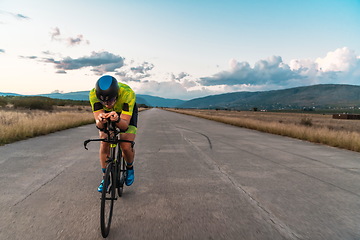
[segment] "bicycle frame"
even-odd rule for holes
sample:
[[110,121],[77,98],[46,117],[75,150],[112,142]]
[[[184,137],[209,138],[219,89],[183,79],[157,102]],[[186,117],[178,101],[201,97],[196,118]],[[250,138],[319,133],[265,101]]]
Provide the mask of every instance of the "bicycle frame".
[[[125,162],[124,158],[122,156],[122,150],[119,143],[124,142],[132,143],[131,144],[132,149],[135,143],[132,141],[119,139],[120,130],[116,126],[116,124],[108,119],[108,122],[103,130],[107,135],[107,137],[102,139],[89,139],[84,142],[84,148],[88,151],[87,144],[92,141],[100,141],[104,142],[109,143],[110,151],[109,156],[106,161],[106,170],[103,177],[103,189],[101,195],[100,220],[101,232],[103,237],[106,238],[109,234],[113,210],[114,200],[118,200],[115,194],[117,188],[118,192],[118,196],[121,197],[123,189],[124,182],[126,177]],[[107,201],[109,205],[107,207]]]
[[[105,127],[103,131],[107,134],[107,138],[99,139],[89,139],[85,141],[84,142],[84,147],[87,151],[88,150],[87,145],[89,142],[96,141],[100,141],[109,143],[110,147],[110,154],[107,160],[106,159],[106,164],[113,163],[114,168],[115,179],[118,180],[119,175],[122,168],[123,170],[125,166],[120,164],[125,164],[123,159],[122,161],[122,152],[120,145],[118,143],[125,142],[131,143],[131,147],[133,148],[135,144],[135,142],[127,140],[123,140],[119,139],[120,130],[116,127],[115,123],[110,121],[108,118],[108,122]],[[116,186],[114,187],[119,188],[120,186],[119,184],[116,180]],[[117,156],[116,153],[116,149],[117,151]],[[120,197],[120,192],[119,195]]]

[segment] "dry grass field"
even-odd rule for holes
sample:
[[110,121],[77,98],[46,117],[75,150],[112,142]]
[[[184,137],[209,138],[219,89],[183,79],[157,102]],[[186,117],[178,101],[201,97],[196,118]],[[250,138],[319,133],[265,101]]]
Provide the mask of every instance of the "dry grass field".
[[54,111],[30,110],[24,110],[2,109],[0,111],[0,145],[2,145],[20,140],[50,133],[57,131],[92,123],[94,120],[92,112],[90,111],[90,107],[78,106],[80,107],[56,107]]
[[[58,131],[80,126],[82,125],[94,123],[94,118],[90,106],[55,106],[53,111],[33,110],[18,110],[6,108],[2,109],[0,107],[0,146],[6,144],[25,139]],[[147,109],[145,108],[139,108],[139,112]]]
[[287,136],[313,142],[360,152],[360,120],[347,120],[333,119],[332,115],[293,113],[257,112],[243,111],[201,110],[167,109],[172,111],[204,118],[251,129],[279,135]]

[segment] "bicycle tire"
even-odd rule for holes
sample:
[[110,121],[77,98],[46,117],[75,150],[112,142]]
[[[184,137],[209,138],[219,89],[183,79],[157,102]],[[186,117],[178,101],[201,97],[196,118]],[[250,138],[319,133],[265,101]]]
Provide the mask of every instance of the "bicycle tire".
[[121,197],[122,197],[122,195],[124,187],[125,178],[126,176],[125,177],[126,172],[125,167],[125,160],[121,157],[119,164],[118,177],[119,181],[118,188],[118,196]]
[[101,198],[100,222],[102,235],[105,239],[107,237],[110,231],[111,222],[112,218],[113,208],[115,196],[115,191],[116,191],[114,183],[113,164],[111,161],[107,166],[104,178],[104,184],[102,193]]
[[121,147],[120,148],[120,144],[118,144],[117,149],[117,163],[116,161],[117,167],[117,180],[118,180],[117,184],[118,196],[121,197],[122,197],[124,183],[125,179],[124,172],[125,167],[124,160]]

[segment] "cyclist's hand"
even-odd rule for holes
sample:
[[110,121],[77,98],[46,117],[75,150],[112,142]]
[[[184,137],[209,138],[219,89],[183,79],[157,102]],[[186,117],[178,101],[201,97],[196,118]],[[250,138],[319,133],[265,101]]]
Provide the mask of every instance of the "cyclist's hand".
[[99,122],[103,124],[107,122],[107,119],[108,117],[106,113],[100,113],[98,116],[98,118]]
[[120,117],[115,111],[111,111],[113,112],[108,113],[108,117],[109,117],[111,121],[118,122],[118,121]]

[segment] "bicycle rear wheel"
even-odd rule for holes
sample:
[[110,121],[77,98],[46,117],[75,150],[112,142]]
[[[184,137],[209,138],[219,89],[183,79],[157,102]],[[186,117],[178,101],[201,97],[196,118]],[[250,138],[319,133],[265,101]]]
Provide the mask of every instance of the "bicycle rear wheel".
[[101,198],[101,207],[100,216],[101,232],[103,237],[106,238],[109,234],[112,217],[114,200],[115,200],[115,191],[116,191],[114,179],[113,167],[113,163],[111,161],[107,166],[107,167],[104,178],[104,184],[102,193]]
[[119,164],[118,179],[119,177],[118,192],[118,196],[121,197],[123,192],[123,190],[125,179],[126,175],[125,177],[126,172],[125,167],[125,160],[121,157]]

